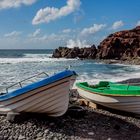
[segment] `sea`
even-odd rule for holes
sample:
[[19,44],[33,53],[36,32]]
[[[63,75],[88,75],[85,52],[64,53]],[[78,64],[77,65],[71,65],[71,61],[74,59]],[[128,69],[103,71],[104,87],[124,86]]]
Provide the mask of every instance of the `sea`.
[[[32,76],[40,73],[45,72],[49,75],[53,75],[53,74],[64,70],[70,68],[70,69],[75,71],[78,75],[76,83],[77,82],[82,81],[86,81],[90,83],[97,83],[101,80],[106,81],[110,81],[114,82],[124,80],[131,78],[140,78],[140,66],[136,65],[111,64],[106,64],[97,62],[94,60],[83,60],[77,59],[53,58],[51,57],[53,52],[53,50],[0,50],[0,89],[2,89],[15,83]],[[27,85],[28,83],[25,82]]]

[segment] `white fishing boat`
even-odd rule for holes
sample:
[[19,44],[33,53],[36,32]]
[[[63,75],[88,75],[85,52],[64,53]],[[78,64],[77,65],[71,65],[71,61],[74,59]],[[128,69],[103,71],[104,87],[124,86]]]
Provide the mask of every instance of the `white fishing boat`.
[[[76,78],[76,74],[74,71],[66,70],[65,71],[49,76],[46,74],[47,77],[37,82],[35,82],[26,86],[21,85],[26,80],[24,80],[13,85],[7,88],[6,89],[6,93],[0,95],[0,114],[17,113],[27,112],[40,113],[45,113],[49,116],[57,117],[62,115],[66,112],[68,108],[69,98],[69,91]],[[16,85],[16,84],[20,84],[20,88],[16,90],[10,92],[9,89],[10,88]]]
[[101,105],[107,107],[114,109],[115,109],[119,110],[133,113],[138,114],[140,114],[140,86],[136,86],[123,84],[107,82],[103,81],[102,81],[98,83],[100,84],[95,85],[91,85],[86,82],[76,84],[79,95],[84,98],[90,101]]

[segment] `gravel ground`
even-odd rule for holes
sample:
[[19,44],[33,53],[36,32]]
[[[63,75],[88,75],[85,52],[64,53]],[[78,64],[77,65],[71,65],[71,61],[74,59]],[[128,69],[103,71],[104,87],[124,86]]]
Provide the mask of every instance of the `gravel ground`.
[[0,140],[7,140],[5,139],[12,140],[45,140],[49,139],[54,140],[70,140],[94,140],[92,139],[99,140],[140,140],[140,119],[128,116],[124,116],[112,113],[111,112],[100,109],[93,109],[85,107],[84,106],[84,110],[79,113],[78,112],[69,110],[64,116],[57,118],[50,118],[44,115],[30,114],[26,115],[18,116],[18,120],[13,123],[6,121],[6,116],[0,116]]

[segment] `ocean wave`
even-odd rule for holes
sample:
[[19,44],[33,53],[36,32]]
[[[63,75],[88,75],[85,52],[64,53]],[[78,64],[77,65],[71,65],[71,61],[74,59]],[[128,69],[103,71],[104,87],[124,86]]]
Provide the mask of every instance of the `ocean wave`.
[[24,58],[51,58],[52,54],[53,53],[49,54],[36,54],[26,53],[25,55],[24,53]]
[[23,57],[25,58],[0,58],[0,64],[11,64],[16,63],[31,62],[58,62],[69,61],[73,61],[73,59],[69,59],[61,58],[57,59],[59,58],[47,58],[49,57],[42,58],[32,57],[34,58],[30,57],[31,58],[27,57]]
[[[87,72],[81,73],[77,79],[77,82],[88,82],[94,84],[99,82],[100,81],[109,81],[116,82],[129,79],[134,78],[140,78],[140,66],[130,66],[125,69],[120,69],[115,71],[115,70],[114,68],[114,73],[110,72],[106,73],[107,72],[101,73],[100,73],[97,71],[94,72],[96,73],[90,74],[92,73],[88,74]],[[127,71],[127,69],[131,69],[131,71]]]

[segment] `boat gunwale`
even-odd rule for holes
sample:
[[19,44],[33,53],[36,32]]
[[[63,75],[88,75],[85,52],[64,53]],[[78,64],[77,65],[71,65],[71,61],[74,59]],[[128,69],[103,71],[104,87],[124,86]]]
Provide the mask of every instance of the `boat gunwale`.
[[[130,94],[124,94],[126,95],[118,94],[112,94],[104,93],[93,91],[92,92],[93,88],[85,86],[86,85],[82,85],[82,83],[76,83],[76,86],[81,89],[87,92],[94,94],[98,94],[104,96],[117,97],[140,97],[140,94],[134,94],[136,95]],[[122,83],[121,85],[123,85]],[[84,82],[83,81],[83,83],[84,83]],[[85,88],[84,89],[84,87],[85,87]],[[88,88],[88,89],[87,90],[87,88]]]

